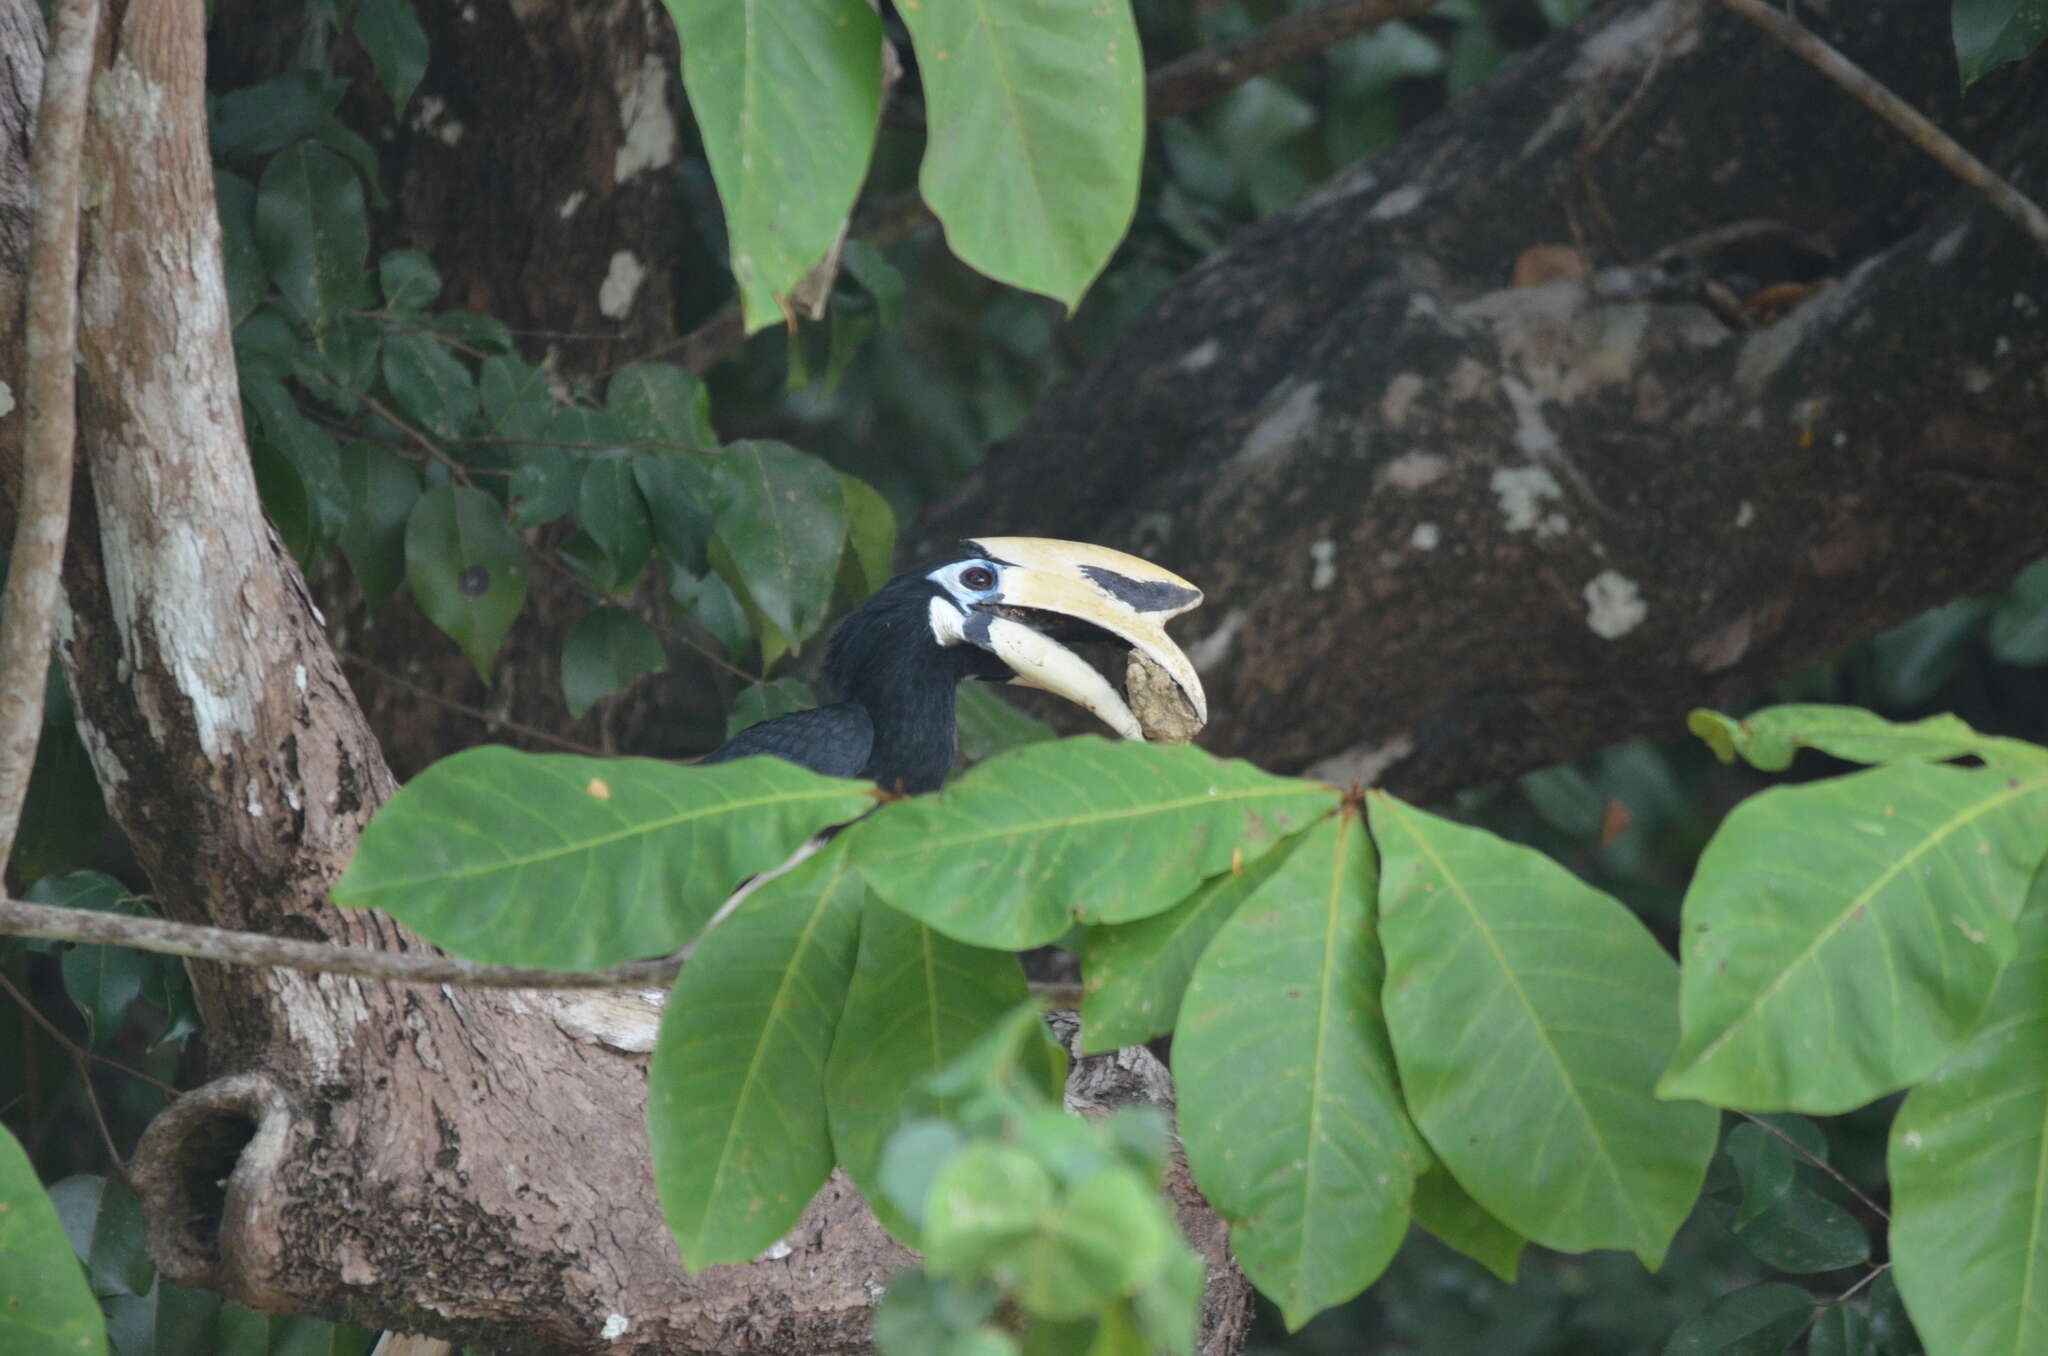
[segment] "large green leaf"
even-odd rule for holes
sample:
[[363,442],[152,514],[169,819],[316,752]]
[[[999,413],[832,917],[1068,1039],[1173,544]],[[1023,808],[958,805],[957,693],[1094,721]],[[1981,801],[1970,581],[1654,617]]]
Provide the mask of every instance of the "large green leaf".
[[1088,737],[1029,745],[981,763],[939,793],[892,804],[851,830],[855,861],[878,893],[892,905],[969,944],[1017,950],[1053,942],[1074,923],[1128,922],[1163,912],[1211,876],[1245,864],[1334,807],[1339,793],[1318,783],[1272,776],[1242,761],[1217,759],[1193,747],[1122,743]]
[[1842,760],[1870,764],[1947,761],[1973,755],[1988,761],[2048,761],[2048,751],[2013,739],[1981,735],[1953,714],[1936,715],[1909,724],[1895,723],[1861,708],[1795,704],[1768,708],[1739,720],[1708,710],[1694,710],[1687,720],[1692,732],[1708,743],[1722,762],[1733,762],[1737,754],[1764,771],[1785,771],[1799,748],[1812,748]]
[[741,879],[779,865],[811,832],[851,818],[872,804],[872,787],[821,776],[781,760],[764,758],[698,768],[646,760],[527,754],[486,745],[443,759],[409,782],[375,815],[333,897],[347,906],[382,909],[441,946],[481,961],[567,969],[591,968],[669,952],[686,942]]
[[1171,1032],[1191,973],[1215,934],[1282,863],[1295,840],[1290,840],[1241,870],[1221,872],[1167,911],[1131,923],[1090,927],[1087,931],[1083,966],[1085,999],[1082,1014],[1083,1053],[1102,1053]]
[[[1028,997],[1028,988],[1014,955],[960,944],[870,898],[863,913],[858,958],[826,1070],[826,1096],[835,1157],[885,1225],[901,1239],[915,1239],[915,1228],[883,1191],[880,1173],[885,1140],[898,1124],[923,1116],[944,1116],[953,1104],[924,1086],[927,1080],[997,1027],[1010,1010]],[[1038,1072],[1053,1097],[1059,1094],[1058,1074],[1041,1040],[1025,1044],[1025,1058],[1043,1063]]]
[[1974,1030],[2014,946],[2012,923],[2048,841],[2048,765],[1977,767],[1907,764],[1759,794],[1735,808],[1702,856],[1683,909],[1681,1041],[1659,1093],[1754,1110],[1845,1111],[1925,1077]]
[[1373,846],[1354,814],[1327,817],[1305,832],[1277,870],[1216,934],[1190,979],[1176,1032],[1174,1062],[1180,1097],[1178,1124],[1191,1167],[1206,1198],[1231,1224],[1232,1247],[1248,1278],[1279,1305],[1290,1329],[1364,1289],[1388,1263],[1406,1233],[1412,1189],[1430,1157],[1404,1111],[1378,998],[1383,964],[1373,927]]
[[882,27],[866,0],[664,0],[681,36],[684,82],[725,212],[732,268],[740,290],[748,333],[785,320],[784,298],[833,244],[860,188],[873,144],[880,94]]
[[1929,1349],[1950,1356],[2015,1356],[2048,1350],[2048,1137],[2048,870],[2040,874],[2019,923],[2019,954],[2001,978],[1985,1022],[1958,1054],[1905,1098],[1891,1129],[1888,1159],[1895,1207],[1889,1238],[1898,1284]]
[[107,1350],[104,1325],[92,1291],[68,1241],[58,1214],[23,1149],[4,1125],[0,1125],[0,1349],[26,1353],[103,1353]]
[[527,587],[525,547],[506,525],[498,502],[480,490],[444,484],[421,495],[409,514],[405,537],[407,578],[422,612],[463,649],[481,676],[488,682],[490,667],[524,601]]
[[2048,0],[1954,0],[1952,15],[1953,40],[1963,83],[1967,86],[1999,66],[2025,57],[2048,38]]
[[369,235],[366,209],[358,172],[339,156],[315,144],[303,141],[274,156],[260,178],[255,205],[256,242],[271,279],[318,337],[339,312],[369,300],[366,276]]
[[865,886],[849,868],[839,841],[766,884],[705,938],[684,968],[668,1000],[649,1072],[649,1130],[657,1188],[687,1267],[746,1261],[772,1244],[793,1224],[834,1163],[825,1102],[825,1064],[853,974]]
[[1625,907],[1538,853],[1375,794],[1369,811],[1382,858],[1381,935],[1387,958],[1384,1008],[1410,1110],[1430,1144],[1461,1186],[1485,1209],[1527,1239],[1564,1251],[1626,1247],[1655,1267],[1695,1201],[1715,1147],[1719,1116],[1705,1106],[1657,1101],[1652,1088],[1675,1043],[1675,967]]
[[943,224],[953,253],[990,277],[1075,304],[1118,246],[1135,211],[1145,129],[1143,58],[1129,5],[1121,0],[978,0],[972,3],[924,3],[899,7],[915,48],[928,109],[929,136],[920,181],[922,195]]
[[736,594],[748,601],[796,648],[822,624],[830,602],[834,579],[848,530],[840,477],[820,459],[775,441],[749,441],[732,444],[715,462],[715,486],[719,498],[713,559]]

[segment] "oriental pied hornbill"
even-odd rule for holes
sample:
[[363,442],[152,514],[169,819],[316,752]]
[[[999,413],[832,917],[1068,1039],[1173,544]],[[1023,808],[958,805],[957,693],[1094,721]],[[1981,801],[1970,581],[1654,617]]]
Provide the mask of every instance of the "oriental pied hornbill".
[[1126,739],[1146,737],[1131,708],[1107,680],[1063,642],[1108,642],[1146,655],[1176,683],[1199,723],[1206,720],[1206,700],[1191,662],[1163,631],[1163,622],[1200,604],[1202,593],[1184,579],[1140,558],[1100,546],[1042,538],[994,537],[961,542],[962,555],[942,565],[897,576],[839,624],[828,648],[824,677],[841,701],[756,724],[704,758],[707,764],[767,753],[830,775],[869,778],[888,790],[913,793],[936,789],[955,758],[955,689],[962,680],[1007,681],[1051,691],[1090,710]]

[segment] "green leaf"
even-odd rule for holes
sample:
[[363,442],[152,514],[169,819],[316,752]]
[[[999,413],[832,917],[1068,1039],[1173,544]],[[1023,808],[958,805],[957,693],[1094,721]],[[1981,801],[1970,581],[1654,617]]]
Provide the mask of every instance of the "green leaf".
[[733,444],[713,463],[720,503],[717,518],[715,545],[724,549],[720,572],[737,595],[750,603],[796,647],[822,624],[830,603],[834,577],[848,530],[841,480],[822,460],[784,444],[768,441],[746,441]]
[[1749,1220],[1732,1228],[1735,1236],[1756,1258],[1775,1271],[1802,1274],[1839,1270],[1869,1260],[1870,1244],[1863,1227],[1846,1211],[1806,1187],[1796,1185]]
[[648,506],[636,481],[633,460],[619,453],[590,458],[578,490],[577,524],[592,537],[610,563],[613,577],[623,583],[636,577],[653,550],[654,534]]
[[482,408],[494,436],[516,442],[543,438],[555,416],[557,406],[544,373],[513,356],[495,355],[485,358],[479,366],[479,388]]
[[380,366],[384,384],[403,412],[428,433],[443,439],[461,436],[479,407],[479,391],[467,366],[435,335],[417,331],[391,334],[382,343]]
[[229,92],[212,101],[209,131],[214,160],[229,163],[265,155],[312,135],[336,108],[351,86],[348,80],[300,69],[258,84]]
[[714,495],[710,468],[704,456],[694,453],[642,453],[633,459],[633,472],[651,516],[654,539],[671,562],[698,575],[709,569],[707,550],[714,524],[710,505]]
[[1993,607],[1990,600],[1980,597],[1964,597],[1932,609],[1872,639],[1867,646],[1870,669],[1881,704],[1893,707],[1912,707],[1928,702],[1962,665],[1968,649]]
[[1745,1123],[1735,1127],[1728,1135],[1723,1150],[1736,1169],[1744,1194],[1734,1218],[1734,1227],[1739,1230],[1757,1220],[1778,1204],[1792,1190],[1796,1166],[1792,1151],[1782,1139],[1757,1124]]
[[1959,1052],[1906,1097],[1891,1128],[1888,1161],[1894,1197],[1890,1241],[1898,1285],[1930,1350],[1959,1356],[2048,1350],[2048,1314],[2039,1297],[2048,1293],[2048,1139],[2048,870],[2038,875],[2019,923],[2018,955],[2002,977],[1982,1025]]
[[627,609],[607,605],[592,609],[578,623],[566,640],[561,665],[563,691],[571,717],[580,719],[596,701],[624,692],[639,676],[664,670],[667,658],[659,638],[643,619]]
[[2036,563],[2020,574],[1994,612],[1988,630],[1989,647],[1993,656],[2001,663],[2017,665],[2048,665],[2048,558]]
[[498,503],[480,490],[444,485],[423,493],[409,516],[405,537],[407,576],[416,601],[430,620],[459,644],[486,683],[493,660],[523,605],[527,588],[525,547],[505,524]]
[[1672,1007],[1677,982],[1670,960],[1631,913],[1545,856],[1375,793],[1368,804],[1382,860],[1380,931],[1387,958],[1385,1013],[1411,1115],[1454,1178],[1486,1210],[1535,1243],[1565,1251],[1626,1247],[1654,1268],[1695,1202],[1718,1136],[1718,1115],[1704,1106],[1658,1102],[1652,1093],[1658,1073],[1676,1042]]
[[1416,1182],[1412,1206],[1415,1222],[1452,1249],[1482,1265],[1505,1284],[1514,1284],[1520,1257],[1528,1241],[1496,1218],[1470,1197],[1441,1163],[1433,1163]]
[[1880,1273],[1868,1288],[1869,1301],[1868,1310],[1873,1336],[1880,1350],[1888,1356],[1918,1356],[1922,1349],[1918,1336],[1906,1311],[1894,1277],[1895,1267]]
[[1386,1267],[1406,1232],[1412,1186],[1430,1158],[1404,1111],[1377,999],[1384,969],[1372,922],[1375,873],[1372,846],[1356,816],[1340,813],[1310,827],[1275,872],[1218,932],[1193,972],[1176,1030],[1174,1064],[1180,1095],[1179,1126],[1193,1174],[1207,1199],[1231,1225],[1232,1247],[1248,1278],[1279,1306],[1290,1330],[1361,1291]]
[[[380,286],[388,310],[404,313],[422,313],[440,293],[442,281],[430,258],[419,250],[401,249],[388,252],[379,261]],[[387,0],[388,3],[403,3],[403,0]]]
[[268,291],[269,283],[255,235],[256,187],[247,180],[225,170],[215,169],[215,193],[222,229],[222,252],[231,326],[253,313]]
[[737,659],[753,637],[754,632],[743,606],[723,579],[713,572],[698,576],[679,564],[672,564],[667,573],[670,596],[693,620],[723,646],[728,656]]
[[649,1072],[649,1131],[657,1184],[665,1214],[688,1268],[747,1261],[791,1228],[833,1164],[824,1090],[825,1062],[852,977],[865,890],[836,842],[762,887],[700,943],[670,994]]
[[557,447],[536,443],[516,444],[516,459],[508,492],[513,523],[522,528],[539,527],[561,518],[577,505],[583,474],[589,464],[585,459]]
[[749,333],[785,319],[785,296],[828,251],[852,208],[872,150],[880,96],[881,26],[865,0],[810,0],[799,4],[746,0],[715,4],[665,0],[681,39],[684,82],[725,213],[730,256]]
[[850,238],[843,244],[842,259],[844,270],[873,298],[881,329],[894,329],[906,287],[903,275],[878,248],[864,240]]
[[276,445],[267,439],[252,436],[250,440],[251,467],[264,511],[276,528],[283,544],[303,569],[307,569],[320,550],[318,515],[313,505],[311,493],[299,471]]
[[405,540],[407,523],[422,493],[419,473],[409,462],[374,444],[356,444],[342,455],[341,476],[348,512],[339,540],[370,610],[379,608],[405,579]]
[[85,1265],[88,1282],[95,1296],[146,1295],[156,1278],[147,1250],[141,1204],[135,1194],[119,1179],[80,1175],[65,1179],[51,1186],[49,1199],[62,1223],[77,1260]]
[[639,363],[622,368],[612,376],[606,388],[606,408],[644,441],[672,443],[680,448],[698,452],[715,452],[720,446],[711,422],[709,391],[697,376],[671,364]]
[[990,1265],[1018,1253],[1055,1207],[1055,1183],[1050,1173],[1027,1153],[1004,1144],[976,1142],[954,1154],[938,1172],[928,1193],[921,1245],[931,1275],[968,1277],[995,1269]]
[[319,339],[337,314],[364,301],[369,232],[360,179],[355,169],[334,153],[308,142],[300,142],[274,156],[262,175],[255,200],[256,242],[271,279]]
[[872,787],[817,775],[780,759],[754,759],[701,768],[645,760],[526,754],[485,745],[438,761],[402,788],[373,818],[333,897],[346,906],[383,909],[438,944],[484,962],[571,969],[593,968],[672,951],[688,940],[742,879],[780,865],[811,832],[856,815],[873,803]]
[[345,414],[354,414],[362,408],[362,398],[375,380],[384,336],[381,326],[366,315],[343,313],[328,326],[321,349],[300,345],[292,354],[291,374],[312,393]]
[[1878,1350],[1870,1321],[1862,1313],[1846,1304],[1838,1303],[1823,1310],[1808,1336],[1807,1356],[1875,1356]]
[[1292,838],[1241,870],[1220,872],[1167,911],[1131,923],[1090,927],[1086,934],[1083,969],[1082,1051],[1093,1055],[1140,1043],[1172,1031],[1190,975],[1213,937],[1286,858],[1297,840]]
[[895,516],[887,501],[866,482],[856,477],[842,474],[840,478],[848,522],[847,559],[862,587],[854,596],[864,598],[882,588],[892,576],[896,541]]
[[727,736],[731,737],[756,724],[801,710],[817,706],[819,702],[809,685],[797,678],[784,677],[748,685],[738,693],[727,721]]
[[21,1145],[4,1125],[0,1125],[0,1349],[29,1353],[77,1353],[81,1356],[99,1356],[107,1351],[104,1323],[87,1280],[66,1240],[65,1227]]
[[1058,739],[1059,735],[1052,727],[1026,714],[997,694],[993,684],[969,682],[961,685],[956,694],[956,721],[961,757],[969,763],[976,763],[1022,745]]
[[1143,55],[1127,4],[921,4],[899,8],[915,48],[928,109],[929,136],[920,179],[921,194],[945,227],[948,245],[959,258],[994,279],[1061,299],[1071,310],[1118,246],[1135,211],[1145,129]]
[[1002,1295],[992,1284],[936,1279],[922,1270],[907,1270],[892,1276],[875,1314],[873,1338],[880,1356],[963,1356],[962,1339],[994,1314]]
[[[858,959],[826,1068],[826,1092],[835,1157],[889,1231],[900,1239],[916,1239],[916,1230],[881,1189],[880,1168],[888,1134],[898,1124],[921,1117],[949,1115],[957,1102],[928,1090],[925,1082],[992,1030],[1029,994],[1021,969],[1011,954],[961,945],[870,898],[863,912]],[[1055,1072],[1043,1042],[1025,1046],[1026,1057],[1040,1063],[1040,1076],[1050,1082]],[[758,758],[717,767],[743,767],[780,761]]]
[[360,0],[351,31],[370,57],[379,80],[389,96],[394,113],[402,118],[408,100],[427,70],[429,51],[428,36],[415,14],[410,0]]
[[1752,1286],[1725,1294],[1682,1325],[1664,1348],[1664,1356],[1780,1356],[1804,1330],[1814,1314],[1815,1302],[1806,1291],[1780,1282]]
[[1953,40],[1963,84],[1966,88],[1998,66],[2022,59],[2036,49],[2048,35],[2048,0],[1954,0],[1952,15]]
[[347,518],[348,506],[342,479],[340,450],[330,435],[303,415],[292,396],[278,380],[259,378],[243,382],[241,390],[245,404],[254,415],[253,443],[266,443],[290,464],[308,495],[316,540],[338,534]]
[[925,1209],[933,1181],[946,1162],[968,1144],[965,1133],[948,1121],[929,1118],[908,1122],[888,1135],[877,1174],[882,1194],[901,1214],[920,1230],[924,1227]]
[[1981,735],[1954,715],[1938,715],[1908,724],[1890,722],[1864,709],[1825,705],[1786,705],[1765,709],[1739,721],[1710,710],[1696,709],[1688,718],[1688,728],[1710,746],[1723,763],[1732,763],[1738,754],[1763,771],[1783,771],[1790,766],[1797,748],[1812,748],[1844,761],[1884,765],[1914,762],[1942,762],[1972,755],[1991,761],[2048,760],[2048,751],[2015,740]]
[[2014,947],[2012,924],[2048,840],[2048,766],[1978,768],[1909,764],[1763,792],[1734,809],[1702,856],[1686,898],[1682,932],[1681,1041],[1659,1094],[1754,1110],[1844,1111],[1925,1077],[1972,1032]]
[[[1027,1312],[1057,1321],[1089,1317],[1120,1296],[1126,1296],[1161,1269],[1171,1251],[1182,1246],[1164,1205],[1150,1183],[1126,1167],[1105,1168],[1066,1188],[1057,1206],[1022,1245],[997,1258],[991,1269]],[[944,1172],[932,1195],[935,1203],[946,1200]],[[927,1242],[936,1230],[928,1226]]]
[[1119,743],[1084,737],[1022,747],[976,766],[940,792],[892,804],[849,831],[856,863],[880,896],[899,909],[969,944],[1020,950],[1056,941],[1074,922],[1127,923],[1165,911],[1208,877],[1252,860],[1334,807],[1339,793],[1318,783],[1272,776],[1242,761],[1221,760],[1190,746]]

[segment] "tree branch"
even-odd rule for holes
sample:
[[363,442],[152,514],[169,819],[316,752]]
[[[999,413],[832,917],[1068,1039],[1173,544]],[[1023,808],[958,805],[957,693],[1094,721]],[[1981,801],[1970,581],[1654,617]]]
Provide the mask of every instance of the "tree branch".
[[25,434],[17,521],[4,600],[0,605],[0,868],[9,860],[39,739],[60,573],[68,530],[76,423],[75,372],[77,333],[79,172],[90,73],[99,20],[98,0],[59,0],[53,14],[54,30],[32,163],[34,214],[26,311]]
[[2048,250],[2048,213],[1879,81],[1798,22],[1758,0],[1720,0],[1724,7],[1758,26],[1871,109],[2028,234]]
[[599,971],[561,971],[483,964],[437,953],[380,951],[357,946],[296,940],[268,934],[0,898],[0,934],[69,942],[112,944],[143,951],[239,965],[258,965],[413,984],[454,984],[484,988],[562,989],[612,989],[662,987],[673,981],[696,943],[670,956],[627,963]]

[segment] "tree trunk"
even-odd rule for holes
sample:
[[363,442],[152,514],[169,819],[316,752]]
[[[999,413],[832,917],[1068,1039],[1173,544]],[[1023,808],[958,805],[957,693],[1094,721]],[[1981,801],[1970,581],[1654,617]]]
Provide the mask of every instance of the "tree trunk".
[[[152,1125],[131,1163],[161,1273],[266,1311],[307,1312],[525,1351],[864,1352],[873,1298],[907,1256],[836,1179],[771,1257],[686,1278],[658,1211],[645,1147],[643,1067],[655,1010],[645,999],[382,985],[288,971],[194,966],[214,1082],[184,1097]],[[340,911],[325,901],[366,820],[395,784],[328,647],[304,580],[262,515],[243,442],[203,114],[202,6],[132,0],[109,6],[87,134],[80,405],[81,477],[68,554],[60,648],[101,785],[169,917],[398,950],[425,945],[380,915]],[[32,0],[0,0],[0,299],[18,316],[24,252],[7,224],[24,188],[41,30]],[[1241,1334],[1248,1294],[1211,1239],[1219,1295]],[[19,328],[0,331],[0,376],[19,382]],[[19,469],[20,420],[0,422],[0,462]]]
[[[1130,548],[1199,579],[1210,599],[1187,623],[1216,715],[1203,744],[1268,765],[1430,797],[1642,733],[1677,734],[1688,706],[1747,699],[1781,677],[1942,600],[1997,584],[2048,547],[2047,261],[2038,247],[1834,85],[1711,2],[1637,0],[1607,4],[1406,139],[1259,225],[1169,289],[1117,347],[1046,402],[922,528],[928,548],[1001,522]],[[2038,197],[2048,190],[2048,94],[2038,58],[1958,94],[1945,5],[1801,5],[1799,14]],[[1533,246],[1577,242],[1599,272],[1510,288],[1518,258]],[[1831,282],[1775,322],[1749,329],[1736,307],[1802,295],[1764,285],[1807,276],[1825,250]],[[1720,243],[1690,237],[1757,220]]]

